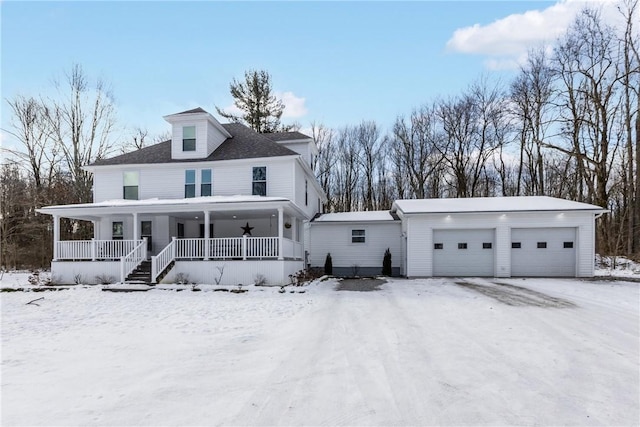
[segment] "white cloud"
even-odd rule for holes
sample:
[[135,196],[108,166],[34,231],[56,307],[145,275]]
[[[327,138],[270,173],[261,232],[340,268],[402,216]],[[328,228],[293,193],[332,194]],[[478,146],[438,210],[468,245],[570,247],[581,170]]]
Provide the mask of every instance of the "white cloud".
[[297,97],[293,92],[287,91],[289,92],[277,93],[276,92],[276,96],[281,99],[285,107],[282,118],[298,118],[302,117],[306,115],[308,111],[305,105],[306,100],[305,98]]
[[484,55],[490,57],[484,62],[489,69],[496,69],[515,68],[525,57],[529,49],[554,40],[563,34],[567,29],[581,9],[587,5],[595,7],[603,6],[603,17],[607,20],[613,17],[614,4],[612,0],[583,1],[579,0],[562,0],[542,10],[532,10],[517,14],[510,15],[483,26],[478,24],[456,30],[446,45],[447,50],[462,53]]

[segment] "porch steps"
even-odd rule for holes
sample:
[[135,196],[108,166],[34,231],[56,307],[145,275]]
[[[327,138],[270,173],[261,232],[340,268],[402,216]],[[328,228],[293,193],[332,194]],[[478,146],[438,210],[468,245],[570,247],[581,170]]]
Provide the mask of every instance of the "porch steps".
[[145,284],[151,284],[151,260],[146,260],[141,262],[135,270],[126,277],[125,281],[126,283]]

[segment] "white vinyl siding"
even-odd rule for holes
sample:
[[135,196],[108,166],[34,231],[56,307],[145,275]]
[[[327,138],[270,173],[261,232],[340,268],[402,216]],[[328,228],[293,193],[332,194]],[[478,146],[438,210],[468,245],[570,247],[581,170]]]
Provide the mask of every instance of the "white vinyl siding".
[[495,265],[494,276],[499,277],[509,277],[513,275],[511,255],[512,229],[525,228],[534,228],[544,232],[558,228],[574,228],[576,232],[575,246],[576,256],[576,277],[591,277],[594,273],[594,213],[574,212],[511,212],[490,214],[481,213],[447,214],[419,214],[405,216],[407,241],[407,277],[426,277],[433,276],[433,229],[495,229],[495,243],[493,249],[495,256]]
[[[309,261],[313,267],[323,267],[327,253],[331,253],[333,267],[353,268],[355,266],[362,268],[367,267],[379,268],[381,272],[384,253],[388,247],[392,254],[392,267],[401,267],[401,226],[400,221],[389,221],[376,223],[341,222],[331,223],[312,223],[309,234],[310,242],[309,246],[310,256]],[[366,236],[366,243],[351,243],[353,229],[365,230]]]
[[[184,199],[185,169],[196,169],[196,185],[199,190],[201,169],[212,169],[212,194],[224,196],[239,195],[250,195],[252,191],[252,167],[263,165],[267,167],[267,195],[293,199],[293,191],[294,185],[292,181],[295,160],[291,158],[286,159],[276,158],[272,159],[262,159],[252,162],[248,160],[234,161],[202,162],[136,166],[139,173],[139,200],[152,198],[169,199]],[[94,202],[117,199],[122,199],[123,183],[123,171],[132,169],[130,165],[119,168],[96,169],[94,176]],[[314,192],[310,184],[310,198]],[[300,185],[304,188],[304,180]],[[305,201],[302,199],[302,209]]]
[[[318,207],[318,202],[319,196],[318,192],[313,184],[314,177],[309,177],[300,164],[296,162],[294,170],[295,194],[295,198],[293,201],[310,217],[312,217],[319,212]],[[305,179],[308,183],[307,188],[307,197],[308,203],[305,204]]]

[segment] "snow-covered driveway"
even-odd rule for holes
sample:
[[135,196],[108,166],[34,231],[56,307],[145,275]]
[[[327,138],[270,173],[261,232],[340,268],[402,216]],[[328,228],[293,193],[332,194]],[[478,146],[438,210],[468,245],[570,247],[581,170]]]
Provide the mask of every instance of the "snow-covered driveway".
[[[640,296],[638,283],[539,279],[517,280],[456,279],[395,280],[373,292],[334,291],[335,283],[327,282],[307,287],[305,293],[279,294],[276,289],[252,288],[246,294],[155,290],[146,293],[110,294],[96,288],[38,293],[2,293],[2,425],[552,425],[639,425]],[[24,303],[44,295],[39,307]]]

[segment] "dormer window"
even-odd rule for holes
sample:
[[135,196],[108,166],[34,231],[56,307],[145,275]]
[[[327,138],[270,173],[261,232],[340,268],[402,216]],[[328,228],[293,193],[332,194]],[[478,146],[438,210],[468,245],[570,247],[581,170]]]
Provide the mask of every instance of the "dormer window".
[[183,126],[183,151],[196,151],[196,126]]

